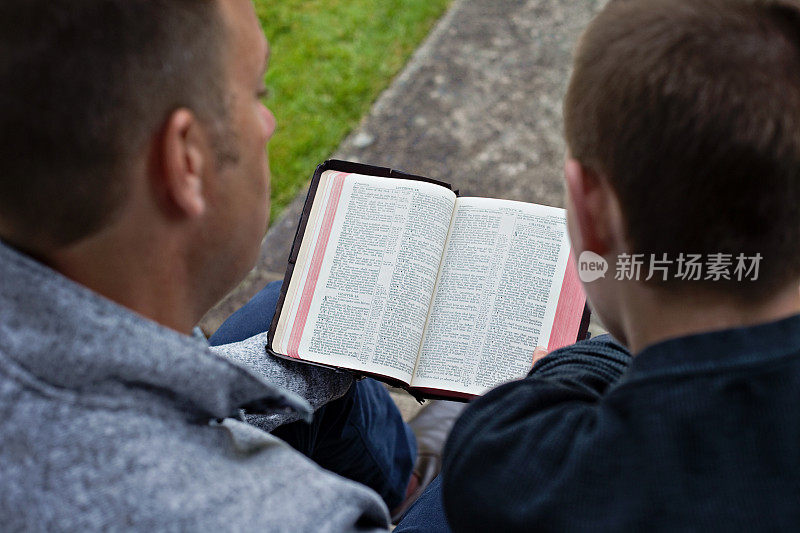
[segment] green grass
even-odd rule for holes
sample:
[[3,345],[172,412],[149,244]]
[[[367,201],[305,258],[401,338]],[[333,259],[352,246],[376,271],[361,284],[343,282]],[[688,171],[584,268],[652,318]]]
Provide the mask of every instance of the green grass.
[[272,216],[273,220],[304,186],[317,165],[330,155],[342,140],[359,122],[381,91],[385,89],[448,6],[451,0],[255,0],[256,9],[271,47],[271,59],[266,81],[271,95],[266,102],[277,118],[277,130],[269,145],[272,174]]

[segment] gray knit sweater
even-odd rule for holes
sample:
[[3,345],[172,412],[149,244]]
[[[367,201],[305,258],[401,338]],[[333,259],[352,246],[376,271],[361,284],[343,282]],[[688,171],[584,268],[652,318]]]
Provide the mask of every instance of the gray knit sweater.
[[[379,496],[367,488],[323,470],[266,431],[283,422],[309,415],[311,409],[345,393],[351,378],[315,367],[276,360],[264,353],[265,335],[212,350],[200,339],[184,336],[134,314],[0,243],[0,531],[26,530],[269,531],[341,531],[385,529],[389,515]],[[240,414],[245,406],[257,425],[245,423]]]

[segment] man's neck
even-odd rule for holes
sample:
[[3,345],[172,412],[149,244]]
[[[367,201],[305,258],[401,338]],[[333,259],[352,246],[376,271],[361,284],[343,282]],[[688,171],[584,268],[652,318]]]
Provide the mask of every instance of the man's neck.
[[665,340],[698,333],[766,323],[800,313],[800,282],[790,284],[763,301],[749,301],[738,298],[726,298],[709,291],[677,294],[671,292],[667,289],[637,286],[631,287],[632,297],[626,299],[626,308],[623,312],[622,326],[628,346],[633,354],[637,354],[647,347]]
[[116,234],[95,236],[67,248],[38,258],[55,270],[101,295],[145,317],[182,333],[190,333],[194,325],[202,314],[193,298],[185,289],[192,286],[189,280],[190,274],[185,261],[180,261],[181,251],[171,243],[143,236],[128,236]]

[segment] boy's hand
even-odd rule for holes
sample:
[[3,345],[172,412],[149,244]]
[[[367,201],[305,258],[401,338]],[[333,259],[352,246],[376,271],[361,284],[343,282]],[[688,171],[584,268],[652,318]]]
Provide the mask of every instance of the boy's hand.
[[537,347],[534,351],[533,355],[532,366],[537,362],[548,354],[548,352],[546,348],[542,347]]

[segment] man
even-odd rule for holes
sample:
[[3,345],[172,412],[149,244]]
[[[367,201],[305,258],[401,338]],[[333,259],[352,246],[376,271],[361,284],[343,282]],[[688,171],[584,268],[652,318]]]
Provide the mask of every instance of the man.
[[[275,128],[274,116],[261,102],[269,49],[249,0],[10,0],[0,3],[0,331],[0,530],[374,530],[388,526],[388,507],[400,504],[406,495],[415,454],[414,438],[383,391],[366,382],[353,386],[349,376],[266,358],[263,326],[247,341],[242,322],[259,315],[267,324],[275,304],[237,315],[221,334],[242,336],[213,353],[204,339],[191,336],[193,325],[253,266],[268,218],[269,172],[265,147]],[[288,424],[277,431],[297,448],[380,492],[326,471],[265,430],[305,417],[320,406],[311,425]],[[351,419],[366,412],[373,417],[356,428],[367,433],[336,440],[353,428]],[[367,442],[379,432],[383,442]]]
[[527,379],[501,386],[473,403],[456,424],[446,447],[442,484],[447,520],[456,531],[611,531],[794,530],[800,526],[800,418],[796,415],[800,392],[800,74],[800,5],[792,0],[635,0],[610,2],[588,27],[579,45],[564,108],[568,156],[565,173],[568,196],[568,225],[578,262],[602,258],[611,266],[606,277],[583,283],[597,316],[632,355],[610,340],[593,340],[554,352],[537,363]]

